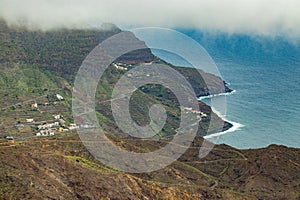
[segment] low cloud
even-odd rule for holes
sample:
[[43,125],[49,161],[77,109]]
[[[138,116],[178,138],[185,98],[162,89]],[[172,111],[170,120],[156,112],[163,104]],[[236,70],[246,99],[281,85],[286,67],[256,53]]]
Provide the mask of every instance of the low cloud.
[[300,1],[296,0],[194,0],[94,0],[88,0],[84,1],[80,0],[0,0],[0,17],[5,19],[10,24],[26,24],[27,26],[42,29],[48,29],[60,27],[80,27],[82,24],[100,22],[108,22],[116,24],[120,26],[156,26],[174,28],[197,28],[208,31],[219,31],[229,33],[240,33],[273,36],[282,35],[293,38],[300,38]]

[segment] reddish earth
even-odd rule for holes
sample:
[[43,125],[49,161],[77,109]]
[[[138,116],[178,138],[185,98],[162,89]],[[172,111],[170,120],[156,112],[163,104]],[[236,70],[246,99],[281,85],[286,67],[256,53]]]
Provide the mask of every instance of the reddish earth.
[[[186,153],[177,161],[165,168],[156,172],[140,174],[130,174],[116,171],[105,166],[91,156],[75,134],[39,139],[31,139],[24,141],[8,141],[2,140],[0,144],[0,199],[275,199],[300,199],[300,150],[280,146],[272,145],[267,148],[252,150],[238,150],[225,145],[217,145],[209,155],[203,159],[198,158],[199,148],[202,140],[197,138]],[[111,137],[118,146],[135,151],[149,151],[163,145],[164,141],[160,141],[157,145],[154,141],[120,140]]]

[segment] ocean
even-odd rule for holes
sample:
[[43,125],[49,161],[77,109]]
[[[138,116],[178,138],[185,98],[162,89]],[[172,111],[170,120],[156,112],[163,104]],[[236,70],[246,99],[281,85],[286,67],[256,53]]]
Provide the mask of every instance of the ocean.
[[[205,33],[195,30],[180,30],[179,31],[194,39],[204,47],[216,63],[222,77],[229,84],[231,89],[236,90],[233,94],[226,96],[227,106],[226,116],[221,116],[234,124],[234,128],[218,137],[217,143],[224,143],[237,148],[244,149],[265,147],[271,144],[278,144],[293,147],[300,147],[300,46],[282,37],[271,38],[263,37],[255,37],[244,35],[228,35],[220,33],[213,34]],[[162,58],[176,65],[183,65],[184,62],[165,52],[153,49],[153,53]],[[202,99],[208,104],[210,103],[210,99]],[[141,37],[147,42],[150,39]]]

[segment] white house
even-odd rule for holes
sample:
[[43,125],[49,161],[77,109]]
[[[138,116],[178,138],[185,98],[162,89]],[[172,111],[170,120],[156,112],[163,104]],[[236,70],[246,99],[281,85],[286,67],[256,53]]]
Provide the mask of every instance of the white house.
[[69,124],[71,125],[67,128],[70,130],[74,130],[79,129],[79,126],[75,124]]
[[28,123],[30,123],[34,122],[34,119],[26,119],[27,124]]
[[36,103],[35,103],[30,106],[34,109],[37,109],[38,108],[38,104]]
[[50,129],[46,129],[48,130],[41,130],[40,132],[36,133],[37,138],[38,137],[47,136],[53,136],[56,134]]
[[60,115],[53,115],[54,119],[60,119],[64,117]]
[[95,126],[87,125],[89,124],[86,124],[78,126],[82,129],[88,129],[95,128]]
[[62,101],[64,99],[60,94],[56,94],[57,99],[60,101]]
[[184,110],[188,111],[192,111],[192,108],[190,107],[184,107]]
[[38,126],[38,129],[41,130],[45,129],[49,129],[55,126],[59,126],[61,124],[59,122],[56,122],[52,123],[48,123],[41,125]]
[[115,64],[113,64],[116,69],[121,70],[127,71],[128,69],[125,67],[120,66],[114,63]]
[[206,118],[207,116],[207,114],[202,112],[200,114],[202,118]]

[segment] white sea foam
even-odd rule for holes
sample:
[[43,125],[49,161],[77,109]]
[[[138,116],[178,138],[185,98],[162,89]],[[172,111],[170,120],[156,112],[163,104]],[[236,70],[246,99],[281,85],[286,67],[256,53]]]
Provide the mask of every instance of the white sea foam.
[[208,99],[219,96],[227,96],[235,93],[236,91],[237,90],[233,90],[233,91],[225,93],[216,94],[204,96],[198,97],[198,100]]
[[[205,136],[203,137],[206,139],[217,139],[218,136],[233,132],[241,129],[245,125],[235,122],[231,121],[225,118],[227,117],[225,116],[219,112],[214,108],[212,106],[212,111],[219,116],[222,120],[227,122],[233,125],[232,126],[232,127],[227,130],[219,132]],[[198,100],[206,99],[211,98],[218,96],[221,96],[226,95],[224,96],[230,95],[236,92],[236,90],[231,91],[233,92],[228,93],[224,93],[213,95],[206,96],[198,98]]]
[[223,120],[228,122],[233,125],[232,127],[225,131],[219,132],[205,136],[204,135],[204,139],[208,139],[215,138],[222,135],[229,133],[234,132],[241,129],[243,126],[244,128],[244,125],[239,123],[230,121],[225,118],[221,117]]

